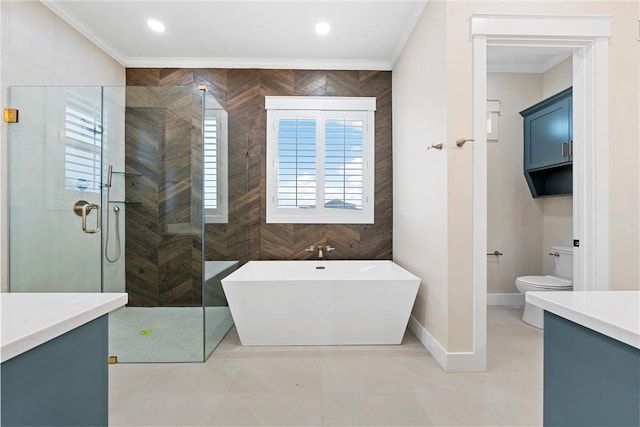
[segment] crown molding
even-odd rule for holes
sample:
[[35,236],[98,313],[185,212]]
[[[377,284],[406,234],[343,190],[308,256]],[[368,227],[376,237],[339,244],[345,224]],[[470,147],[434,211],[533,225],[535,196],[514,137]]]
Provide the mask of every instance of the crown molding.
[[395,66],[395,65],[401,54],[404,48],[415,28],[429,0],[425,0],[423,1],[418,1],[415,3],[409,16],[408,22],[403,33],[393,51],[390,60],[391,67]]
[[42,4],[51,10],[55,14],[83,35],[112,58],[122,65],[126,66],[124,56],[118,51],[114,49],[107,43],[103,41],[97,33],[74,14],[70,12],[53,0],[40,0]]
[[391,65],[390,61],[368,60],[317,59],[264,58],[202,58],[158,57],[125,57],[122,64],[129,68],[228,68],[251,69],[302,69],[325,70],[368,70],[391,71]]

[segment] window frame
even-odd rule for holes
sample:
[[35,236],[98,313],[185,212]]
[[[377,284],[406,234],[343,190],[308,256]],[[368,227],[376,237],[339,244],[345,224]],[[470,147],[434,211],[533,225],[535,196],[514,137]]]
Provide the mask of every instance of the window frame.
[[[375,188],[375,123],[376,97],[334,97],[312,96],[267,96],[264,101],[267,112],[267,135],[266,180],[267,184],[266,223],[347,224],[374,224]],[[314,208],[278,208],[278,120],[285,117],[293,118],[297,115],[301,118],[313,117],[320,120],[323,126],[316,126],[316,133],[318,140],[316,147],[316,203]],[[362,209],[336,208],[326,208],[324,198],[325,182],[324,178],[325,164],[324,119],[345,118],[361,120],[364,122],[363,142]]]

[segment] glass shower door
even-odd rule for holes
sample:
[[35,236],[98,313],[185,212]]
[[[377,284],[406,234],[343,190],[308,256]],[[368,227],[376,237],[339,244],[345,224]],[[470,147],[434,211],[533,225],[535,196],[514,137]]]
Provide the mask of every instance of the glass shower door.
[[8,125],[9,225],[9,284],[11,292],[102,292],[101,245],[101,216],[103,137],[102,89],[98,87],[11,87],[9,91],[9,105],[19,110],[19,122]]

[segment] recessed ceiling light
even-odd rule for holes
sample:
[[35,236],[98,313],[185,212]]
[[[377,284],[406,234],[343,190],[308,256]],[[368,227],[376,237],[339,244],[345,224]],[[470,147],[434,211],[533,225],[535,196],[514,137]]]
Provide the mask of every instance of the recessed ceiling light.
[[329,24],[326,22],[321,22],[317,23],[315,28],[317,33],[321,35],[325,35],[329,33],[331,28]]
[[153,19],[149,19],[147,22],[148,26],[153,30],[157,32],[164,32],[165,30],[165,26],[160,21]]

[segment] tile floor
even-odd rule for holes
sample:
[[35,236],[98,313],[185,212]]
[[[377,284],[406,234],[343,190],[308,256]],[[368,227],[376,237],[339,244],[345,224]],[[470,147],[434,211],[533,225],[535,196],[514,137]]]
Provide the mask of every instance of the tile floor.
[[542,332],[520,321],[521,307],[488,307],[488,369],[487,373],[445,374],[412,333],[408,331],[401,346],[283,347],[242,347],[233,328],[205,364],[119,364],[110,366],[110,426],[438,426],[455,425],[462,426],[499,425],[518,426],[542,424]]
[[228,307],[206,307],[205,311],[200,307],[123,307],[109,314],[109,354],[117,357],[118,361],[125,363],[138,362],[203,362],[205,354],[209,355],[233,325],[233,321]]

